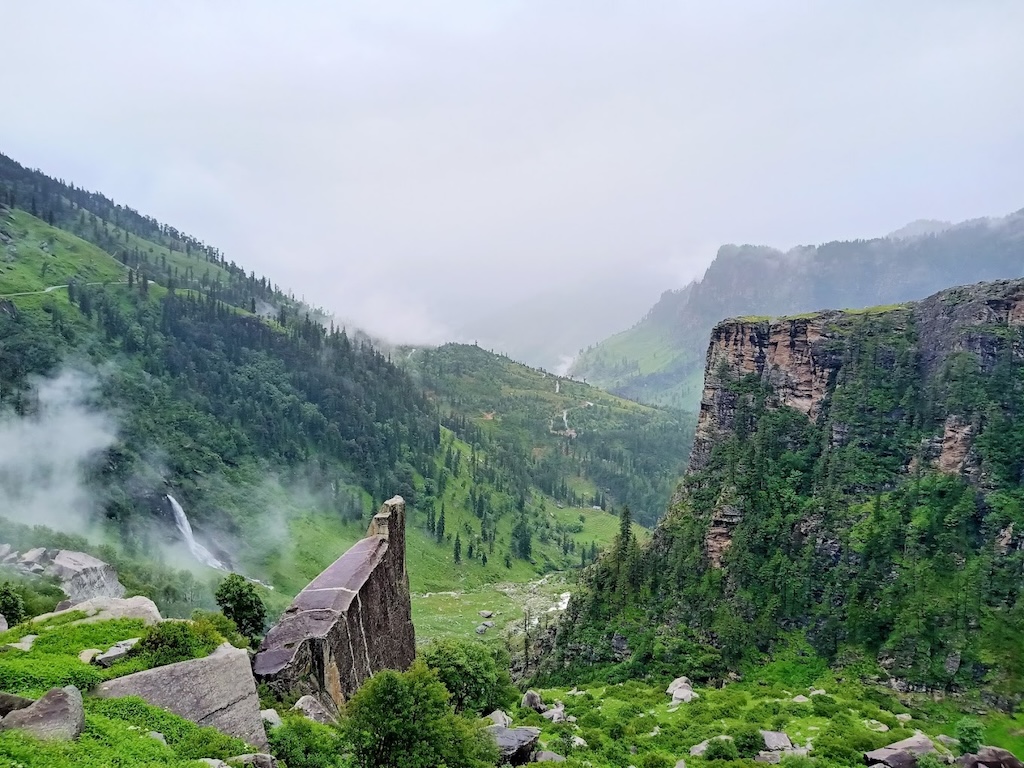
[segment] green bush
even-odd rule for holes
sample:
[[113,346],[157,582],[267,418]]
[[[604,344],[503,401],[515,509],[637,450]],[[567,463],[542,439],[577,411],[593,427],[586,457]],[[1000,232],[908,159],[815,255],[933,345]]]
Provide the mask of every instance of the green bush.
[[960,748],[963,754],[972,754],[977,752],[981,745],[984,737],[983,725],[975,719],[966,717],[961,719],[956,723],[954,736],[960,741]]
[[758,728],[748,724],[742,724],[736,726],[729,731],[740,757],[747,758],[754,758],[765,746],[763,738]]
[[833,697],[826,695],[819,695],[811,697],[815,716],[830,718],[840,710],[841,706]]
[[85,664],[75,657],[62,656],[54,654],[35,654],[12,650],[0,654],[0,690],[31,696],[40,696],[53,687],[73,685],[84,691],[88,690],[104,680],[105,676],[99,668]]
[[239,631],[251,639],[258,637],[262,632],[266,620],[267,610],[254,585],[239,574],[231,573],[220,585],[216,591],[215,598],[223,613],[236,624]]
[[214,631],[225,639],[233,646],[239,648],[250,648],[250,639],[239,632],[235,622],[220,612],[196,610],[192,615],[192,622],[201,626],[210,626]]
[[207,656],[224,640],[209,623],[195,623],[184,621],[165,621],[149,627],[144,633],[140,641],[130,652],[130,657],[144,659],[148,667],[156,667]]
[[917,756],[917,768],[946,768],[947,764],[934,753],[927,753]]
[[343,764],[341,756],[344,747],[340,732],[335,728],[312,721],[302,716],[288,716],[282,725],[269,731],[268,736],[273,754],[290,768],[340,768]]
[[659,752],[651,752],[643,755],[638,762],[638,768],[673,768],[675,761],[670,757]]
[[484,715],[497,709],[503,709],[514,703],[518,696],[509,675],[507,653],[500,657],[497,651],[478,642],[453,639],[433,641],[420,651],[419,655],[430,669],[434,670],[451,696],[451,702],[456,712]]
[[703,756],[705,760],[734,760],[739,758],[739,752],[736,745],[732,740],[715,738],[710,741],[706,750]]
[[24,601],[20,593],[12,586],[10,582],[4,582],[0,587],[0,612],[5,618],[11,627],[21,622],[25,617],[25,608]]

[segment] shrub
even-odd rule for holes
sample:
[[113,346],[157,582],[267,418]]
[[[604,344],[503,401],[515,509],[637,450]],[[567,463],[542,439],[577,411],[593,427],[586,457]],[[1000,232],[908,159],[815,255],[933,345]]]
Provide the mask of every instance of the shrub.
[[739,752],[736,745],[731,739],[711,739],[703,756],[705,760],[734,760],[739,758]]
[[183,621],[165,621],[149,627],[129,655],[133,658],[143,658],[149,667],[157,667],[201,657],[208,655],[221,643],[222,639],[210,625]]
[[343,765],[340,755],[343,751],[343,744],[340,733],[336,728],[314,722],[302,716],[290,716],[285,719],[282,725],[269,731],[268,736],[274,755],[290,768],[335,768]]
[[826,695],[819,695],[811,697],[815,716],[830,718],[840,710],[841,706],[833,697]]
[[21,622],[25,617],[25,607],[23,598],[14,588],[9,581],[0,586],[0,612],[6,619],[9,625],[13,626]]
[[759,729],[751,725],[745,724],[740,724],[729,731],[733,738],[733,742],[736,746],[737,751],[740,757],[749,758],[755,757],[765,746],[763,738],[760,733]]
[[934,753],[927,753],[917,756],[917,768],[946,768],[946,763]]
[[650,752],[642,756],[638,762],[638,768],[673,768],[675,761],[662,753],[656,752]]
[[192,622],[198,625],[208,625],[233,646],[239,648],[250,648],[250,639],[239,632],[236,623],[220,612],[195,610],[192,615]]
[[451,696],[451,702],[456,711],[484,715],[492,711],[510,706],[518,697],[507,670],[508,658],[499,658],[496,651],[474,641],[449,639],[432,642],[418,654],[430,669],[434,670]]
[[972,718],[965,717],[961,719],[956,723],[955,730],[955,736],[960,742],[960,747],[963,754],[976,753],[980,747],[984,736],[982,724],[978,721]]

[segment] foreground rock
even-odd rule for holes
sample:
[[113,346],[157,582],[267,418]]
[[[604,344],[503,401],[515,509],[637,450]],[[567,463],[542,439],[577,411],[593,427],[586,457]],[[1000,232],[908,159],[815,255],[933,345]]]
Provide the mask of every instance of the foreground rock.
[[0,723],[0,730],[20,730],[38,739],[68,741],[77,739],[84,729],[85,724],[83,704],[81,692],[75,686],[68,686],[64,688],[52,689],[37,701],[23,708],[18,709],[5,716]]
[[226,763],[233,768],[277,768],[278,763],[274,757],[269,754],[261,753],[248,753],[245,754],[227,758]]
[[541,732],[539,728],[523,726],[516,728],[510,728],[494,725],[485,729],[491,736],[499,750],[499,764],[506,763],[514,766],[523,765],[530,762],[534,751],[538,743]]
[[384,504],[374,518],[366,535],[301,591],[263,641],[254,663],[256,676],[280,694],[309,694],[325,696],[339,707],[373,674],[384,669],[406,670],[415,658],[415,642],[408,577],[405,566],[405,501],[398,495]]
[[140,640],[140,638],[132,638],[117,643],[107,651],[94,656],[91,661],[102,667],[107,668],[111,666],[116,662],[126,657],[131,650]]
[[768,731],[762,730],[760,733],[764,742],[765,749],[772,752],[788,750],[792,750],[792,744],[787,734],[783,732]]
[[976,754],[965,754],[956,760],[956,764],[968,768],[1024,768],[1024,763],[1007,750],[990,746],[982,746]]
[[300,713],[308,719],[323,724],[336,724],[338,719],[334,708],[326,706],[318,697],[311,695],[303,695],[291,709]]
[[267,741],[254,680],[247,651],[224,644],[208,657],[169,665],[125,676],[101,684],[96,691],[97,695],[105,698],[139,696],[149,703],[163,708],[200,725],[210,726],[255,746],[265,748]]
[[34,703],[34,700],[9,693],[0,692],[0,717],[4,717],[14,711],[22,709],[29,706]]
[[75,611],[85,612],[85,618],[72,622],[70,625],[90,623],[114,619],[139,619],[147,626],[159,623],[162,618],[155,604],[148,598],[139,596],[128,598],[119,598],[99,597],[88,600],[68,608],[35,617],[32,622],[40,622]]
[[869,765],[882,764],[891,768],[915,768],[918,755],[938,752],[932,742],[926,735],[919,733],[911,737],[891,744],[876,750],[864,753],[865,762]]

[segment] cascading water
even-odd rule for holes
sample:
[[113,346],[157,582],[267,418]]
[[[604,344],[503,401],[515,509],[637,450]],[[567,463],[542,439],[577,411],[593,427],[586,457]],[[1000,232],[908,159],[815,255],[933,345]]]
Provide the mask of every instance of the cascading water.
[[170,504],[175,517],[176,524],[192,555],[200,562],[209,567],[226,572],[230,570],[207,549],[201,544],[195,540],[190,523],[182,507],[173,496],[167,495],[166,497]]

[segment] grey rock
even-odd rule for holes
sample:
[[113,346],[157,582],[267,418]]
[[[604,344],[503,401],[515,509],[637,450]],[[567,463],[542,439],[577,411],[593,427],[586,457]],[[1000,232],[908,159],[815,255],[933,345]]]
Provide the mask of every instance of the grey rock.
[[26,708],[35,702],[35,700],[4,692],[0,692],[0,717],[4,717],[14,711]]
[[84,711],[81,692],[73,685],[62,688],[52,689],[37,701],[28,706],[11,712],[0,721],[0,730],[17,729],[39,739],[68,741],[77,739],[85,727]]
[[488,627],[482,624],[476,627],[475,630],[476,634],[483,635],[487,631]]
[[148,737],[158,741],[166,745],[166,739],[162,733],[154,731],[150,731],[147,735]]
[[791,699],[795,703],[807,703],[811,700],[807,696],[801,695],[796,696]]
[[8,556],[12,551],[11,545],[5,543],[0,545],[0,560]]
[[982,746],[976,754],[966,754],[957,759],[956,764],[968,768],[1024,768],[1024,763],[1007,750],[991,746]]
[[48,559],[46,554],[47,549],[40,547],[29,550],[19,558],[18,564],[27,568],[33,565],[40,565]]
[[264,753],[248,753],[232,757],[227,758],[228,765],[241,768],[277,768],[277,761],[272,755]]
[[673,695],[678,689],[688,689],[692,690],[692,685],[690,679],[685,676],[681,676],[672,681],[666,689],[666,693],[669,695]]
[[9,647],[15,648],[26,652],[30,651],[34,642],[38,637],[38,635],[30,634],[24,636],[18,642],[12,643],[8,643]]
[[281,716],[275,709],[266,709],[260,711],[261,718],[263,719],[265,726],[269,729],[273,729],[281,726],[283,723]]
[[947,675],[953,676],[958,672],[961,665],[961,654],[958,652],[953,652],[948,654],[944,663],[944,670]]
[[534,762],[565,762],[565,757],[550,751],[543,750],[537,752],[534,757]]
[[45,570],[60,579],[62,588],[74,604],[98,597],[122,598],[126,591],[124,586],[119,582],[117,573],[112,566],[86,553],[64,550],[60,550],[53,558]]
[[480,616],[485,619],[489,619],[493,617],[493,612],[488,610],[482,610],[478,612]]
[[955,748],[959,748],[960,744],[959,740],[953,737],[944,734],[940,734],[935,739],[945,746],[952,749]]
[[259,701],[247,651],[224,644],[208,657],[173,664],[137,673],[102,683],[96,691],[98,696],[108,698],[138,695],[149,703],[166,709],[199,725],[210,726],[261,748],[268,745],[259,707]]
[[581,737],[573,734],[572,739],[572,745],[576,748],[588,748],[588,743]]
[[495,710],[486,717],[496,725],[508,728],[512,723],[512,719],[508,714],[501,710]]
[[686,763],[684,759],[681,759],[676,762],[674,768],[686,768]]
[[546,712],[547,708],[542,699],[539,693],[531,689],[524,694],[521,703],[521,707],[532,709],[540,713]]
[[787,734],[783,732],[761,730],[760,733],[767,751],[781,751],[791,749],[793,745]]
[[910,722],[913,718],[911,714],[907,713],[901,713],[895,715],[897,721],[901,723],[905,723]]
[[310,695],[303,695],[296,703],[292,709],[303,714],[306,718],[322,724],[334,724],[338,721],[336,714],[324,704],[321,700],[314,696]]
[[415,636],[411,613],[411,598],[405,559],[405,501],[398,495],[387,501],[375,515],[365,537],[348,550],[299,593],[263,641],[254,661],[255,676],[280,694],[312,694],[331,699],[338,708],[376,672],[386,669],[406,670],[415,658]]
[[88,664],[92,662],[92,660],[103,652],[99,649],[85,649],[78,654],[79,660],[83,663]]
[[0,614],[0,632],[4,632],[8,630],[9,626],[6,617]]
[[96,622],[112,619],[139,619],[146,625],[152,625],[160,622],[162,618],[155,604],[148,598],[139,596],[128,598],[119,598],[99,597],[84,601],[67,609],[53,612],[36,617],[32,621],[37,622],[46,620],[66,613],[70,611],[81,611],[86,614],[85,618],[70,623],[73,625]]
[[769,751],[762,751],[754,758],[755,762],[774,764],[780,763],[782,755],[781,752]]
[[553,723],[560,723],[566,721],[565,711],[563,706],[556,706],[541,713],[542,717]]
[[94,657],[93,662],[104,668],[108,668],[118,661],[126,657],[131,650],[140,640],[140,638],[131,638],[117,643],[107,651]]
[[496,624],[492,621],[485,621],[481,623],[481,625],[482,626],[489,628],[493,628]]
[[[702,756],[707,749],[711,739],[707,739],[690,748],[690,756]],[[732,737],[727,735],[721,735],[713,738],[720,740],[732,740]]]
[[491,736],[499,750],[500,762],[505,762],[514,766],[523,765],[530,761],[533,752],[539,740],[541,732],[539,728],[523,726],[516,728],[508,728],[492,724],[485,729]]
[[230,768],[227,763],[218,759],[212,758],[201,758],[196,761],[205,764],[211,768]]
[[870,765],[878,763],[894,768],[913,768],[916,764],[918,755],[937,752],[931,740],[925,734],[919,733],[911,737],[891,744],[885,747],[864,753],[865,762]]

